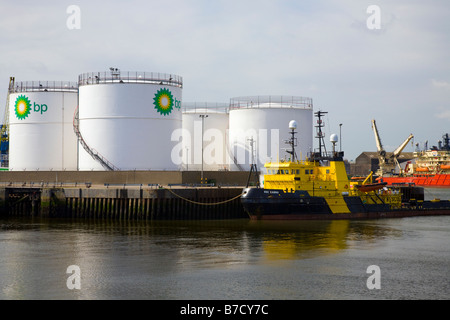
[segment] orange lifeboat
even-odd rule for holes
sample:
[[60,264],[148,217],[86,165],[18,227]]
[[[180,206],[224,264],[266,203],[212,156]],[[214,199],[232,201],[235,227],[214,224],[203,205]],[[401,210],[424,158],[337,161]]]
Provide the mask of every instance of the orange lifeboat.
[[366,192],[375,191],[380,189],[387,185],[387,182],[380,182],[382,183],[378,183],[363,185],[355,185],[355,186],[359,191]]
[[446,164],[444,165],[440,165],[440,169],[445,170],[450,170],[450,164]]
[[414,169],[416,170],[414,171],[419,172],[429,172],[429,171],[428,167],[418,167]]

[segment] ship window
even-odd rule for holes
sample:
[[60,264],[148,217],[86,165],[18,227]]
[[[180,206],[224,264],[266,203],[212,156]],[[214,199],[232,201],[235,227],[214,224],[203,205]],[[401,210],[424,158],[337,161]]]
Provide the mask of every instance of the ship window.
[[326,173],[329,174],[330,172],[329,168],[328,170],[327,168]]
[[285,170],[285,174],[289,174],[289,170]]
[[281,174],[284,174],[284,170],[280,170]]

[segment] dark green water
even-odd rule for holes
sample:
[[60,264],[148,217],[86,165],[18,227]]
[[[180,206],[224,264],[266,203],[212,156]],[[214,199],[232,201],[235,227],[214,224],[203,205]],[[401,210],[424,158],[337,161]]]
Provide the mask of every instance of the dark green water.
[[[450,216],[350,221],[257,222],[244,220],[221,221],[151,222],[45,220],[34,218],[0,220],[0,299],[253,299],[297,299],[450,299]],[[366,282],[371,275],[366,269],[373,265],[379,266],[380,289],[369,289]],[[66,272],[70,265],[78,265],[80,289],[68,289],[67,280],[71,274]]]

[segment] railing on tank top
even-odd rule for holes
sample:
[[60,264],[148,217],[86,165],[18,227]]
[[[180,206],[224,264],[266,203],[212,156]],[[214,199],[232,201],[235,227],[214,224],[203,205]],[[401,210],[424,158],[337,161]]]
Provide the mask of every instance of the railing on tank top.
[[229,110],[238,109],[271,108],[285,108],[308,109],[313,109],[313,102],[312,98],[297,96],[276,96],[269,95],[265,96],[250,96],[230,98]]
[[177,75],[153,72],[138,72],[122,71],[115,69],[117,71],[103,72],[96,72],[86,73],[79,75],[78,80],[78,86],[88,85],[108,83],[147,83],[173,86],[183,88],[183,81],[182,77]]
[[60,81],[24,81],[20,82],[16,82],[11,84],[8,90],[9,93],[28,92],[78,92],[78,85],[76,82]]

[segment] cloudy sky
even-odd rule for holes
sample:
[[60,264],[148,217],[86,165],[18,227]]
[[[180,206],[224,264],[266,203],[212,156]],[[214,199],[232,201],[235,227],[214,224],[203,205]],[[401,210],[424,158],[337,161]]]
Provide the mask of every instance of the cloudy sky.
[[[141,71],[171,73],[184,77],[183,100],[193,102],[228,102],[233,97],[257,95],[305,96],[314,99],[314,109],[328,112],[326,134],[337,133],[342,122],[342,146],[349,160],[354,160],[362,151],[377,151],[370,119],[376,119],[385,150],[392,151],[412,133],[415,143],[435,145],[450,128],[450,4],[448,0],[379,0],[375,1],[337,0],[216,0],[48,1],[0,0],[0,94],[3,116],[9,77],[14,76],[16,81],[49,80],[77,81],[80,73],[103,71],[113,67],[126,71]],[[71,30],[66,23],[74,26],[73,13],[66,13],[70,4],[80,8],[79,26]],[[377,12],[368,10],[374,4],[379,10],[380,23],[377,29]],[[404,151],[413,151],[414,147],[410,144]]]

